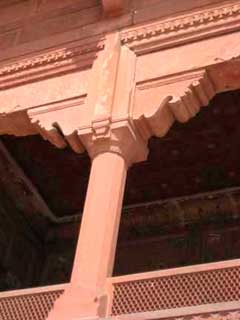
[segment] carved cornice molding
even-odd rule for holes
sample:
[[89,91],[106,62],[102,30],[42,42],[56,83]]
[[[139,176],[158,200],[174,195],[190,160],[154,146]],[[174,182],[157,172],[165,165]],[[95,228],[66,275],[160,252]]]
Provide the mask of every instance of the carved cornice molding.
[[72,47],[57,49],[40,54],[34,55],[30,57],[23,57],[15,62],[4,64],[3,62],[0,68],[0,90],[12,87],[33,81],[59,74],[60,73],[72,72],[76,70],[90,67],[96,57],[97,52],[104,49],[104,39],[97,41],[93,41],[87,44],[76,45]]
[[126,30],[121,33],[121,42],[134,49],[138,54],[142,54],[146,52],[180,44],[185,43],[189,41],[196,40],[236,30],[240,28],[240,3],[230,4],[209,9],[190,14],[186,14],[176,18],[163,21],[160,21],[146,25],[132,28]]
[[[240,3],[230,4],[179,16],[173,19],[155,22],[147,25],[130,28],[124,30],[120,33],[121,43],[133,49],[138,55],[146,52],[180,44],[199,39],[213,35],[220,34],[240,29]],[[20,58],[16,61],[10,63],[0,62],[0,90],[16,86],[60,73],[73,71],[77,69],[85,68],[91,66],[98,51],[104,49],[104,39],[97,40],[93,37],[88,44],[75,45],[71,47],[62,49],[58,49],[44,53]],[[127,1],[121,0],[112,1],[110,0],[103,0],[103,5],[109,8],[118,8],[127,6]]]
[[[126,45],[132,49],[138,54],[142,54],[146,52],[180,44],[199,39],[240,29],[240,4],[229,4],[224,6],[220,6],[210,9],[188,14],[164,21],[160,21],[146,25],[124,30],[120,34],[122,45]],[[76,44],[71,47],[55,49],[44,53],[20,58],[16,61],[10,63],[0,62],[0,90],[5,89],[33,81],[59,74],[59,73],[72,72],[77,69],[87,68],[91,66],[96,56],[96,53],[104,48],[105,39],[97,39],[93,38],[86,44]],[[106,1],[106,6],[110,8],[113,4],[117,6],[126,6],[125,2],[120,0],[116,2]]]
[[0,69],[0,77],[27,70],[32,69],[36,67],[42,66],[53,63],[65,60],[74,57],[76,54],[76,49],[74,53],[74,51],[67,50],[63,50],[59,49],[61,50],[51,52],[27,59],[5,66]]

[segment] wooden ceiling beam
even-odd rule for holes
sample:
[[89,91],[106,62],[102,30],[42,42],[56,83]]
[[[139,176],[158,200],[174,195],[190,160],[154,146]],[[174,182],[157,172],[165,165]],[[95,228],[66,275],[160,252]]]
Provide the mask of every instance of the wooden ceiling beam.
[[15,198],[17,204],[20,200],[21,206],[21,210],[26,212],[24,213],[29,216],[34,213],[41,214],[47,218],[52,222],[57,222],[57,218],[52,212],[42,197],[37,189],[33,184],[31,180],[27,177],[25,173],[10,153],[4,143],[0,139],[0,177],[1,185],[6,189],[9,194],[11,194],[10,198],[13,200]]
[[127,8],[129,0],[102,0],[102,4],[104,11],[105,14],[109,16],[118,16],[122,14]]

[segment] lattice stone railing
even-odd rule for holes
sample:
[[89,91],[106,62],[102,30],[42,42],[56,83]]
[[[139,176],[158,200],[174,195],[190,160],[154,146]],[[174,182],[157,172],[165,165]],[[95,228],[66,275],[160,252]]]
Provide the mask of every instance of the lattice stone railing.
[[64,292],[65,285],[57,285],[53,286],[38,288],[12,291],[0,293],[0,320],[45,320],[54,303],[59,296]]
[[126,276],[116,277],[111,279],[112,287],[112,304],[110,308],[112,316],[135,313],[139,313],[152,311],[181,308],[235,301],[239,301],[240,306],[240,260],[233,260],[221,262],[159,271]]
[[[237,304],[237,309],[240,310],[240,259],[229,261],[179,268],[139,274],[109,278],[108,282],[110,295],[109,304],[108,317],[129,315],[131,314],[153,312],[170,312],[172,318],[174,312],[185,318],[184,312],[190,307],[195,314],[202,314],[206,309],[210,312],[223,312],[221,304],[223,304],[225,308],[235,310]],[[14,291],[0,293],[0,320],[46,320],[49,312],[52,308],[56,300],[64,291],[67,284],[54,286]],[[236,319],[234,320],[240,320],[240,314],[238,310]]]

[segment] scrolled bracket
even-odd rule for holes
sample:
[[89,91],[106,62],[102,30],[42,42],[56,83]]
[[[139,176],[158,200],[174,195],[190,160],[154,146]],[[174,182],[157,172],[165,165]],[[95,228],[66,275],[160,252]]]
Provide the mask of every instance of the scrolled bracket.
[[137,128],[148,138],[152,136],[162,137],[166,135],[172,124],[176,121],[183,123],[187,122],[192,118],[200,111],[201,107],[207,106],[212,98],[218,93],[230,90],[235,90],[240,88],[240,58],[236,58],[209,66],[200,70],[179,75],[171,76],[167,78],[152,80],[148,82],[141,83],[136,85],[135,103],[133,115],[133,120]]

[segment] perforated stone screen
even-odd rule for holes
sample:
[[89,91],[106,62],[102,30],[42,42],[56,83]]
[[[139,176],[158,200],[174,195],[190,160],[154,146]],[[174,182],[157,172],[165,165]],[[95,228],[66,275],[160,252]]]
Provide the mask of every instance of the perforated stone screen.
[[231,301],[236,301],[240,300],[240,265],[234,267],[224,268],[213,270],[209,270],[198,272],[190,272],[179,274],[162,276],[160,270],[159,277],[152,277],[145,279],[130,280],[113,282],[113,292],[112,315],[128,314],[133,313],[185,307]]
[[64,290],[51,291],[35,293],[31,293],[24,295],[19,295],[0,298],[0,320],[46,320],[47,316],[53,305],[56,299],[62,294]]

